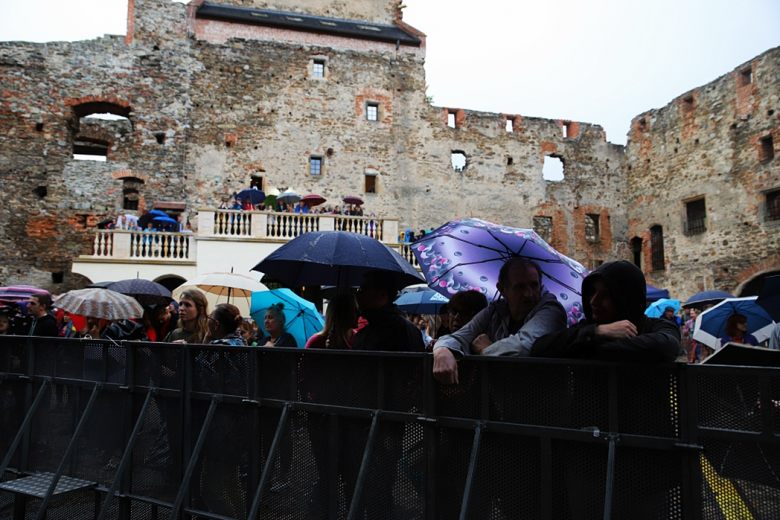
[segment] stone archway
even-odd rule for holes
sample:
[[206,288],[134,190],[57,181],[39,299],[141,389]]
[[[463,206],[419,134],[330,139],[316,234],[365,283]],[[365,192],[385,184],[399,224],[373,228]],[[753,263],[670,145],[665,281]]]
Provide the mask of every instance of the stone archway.
[[759,295],[763,287],[766,277],[780,275],[780,268],[772,270],[769,270],[756,275],[740,285],[735,293],[736,297],[742,297],[755,296]]

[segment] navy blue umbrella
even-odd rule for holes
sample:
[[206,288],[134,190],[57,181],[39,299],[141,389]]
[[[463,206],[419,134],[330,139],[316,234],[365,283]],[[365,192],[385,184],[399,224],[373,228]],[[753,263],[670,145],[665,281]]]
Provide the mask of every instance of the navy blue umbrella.
[[669,299],[669,291],[662,289],[658,289],[648,284],[646,287],[646,301],[653,302],[663,298],[665,299]]
[[411,314],[438,314],[442,306],[448,303],[449,299],[435,291],[429,289],[424,291],[409,292],[401,295],[395,302],[398,307],[405,312]]
[[140,303],[147,306],[154,305],[168,305],[172,300],[172,296],[171,291],[158,283],[142,279],[128,279],[112,283],[107,289],[113,291],[132,297]]
[[773,319],[776,322],[780,323],[780,276],[772,276],[765,279],[764,286],[756,302],[759,305],[765,309]]
[[704,291],[696,294],[691,297],[683,304],[683,308],[693,308],[702,309],[705,305],[710,304],[715,305],[728,298],[734,298],[734,296],[724,291],[711,290],[709,291]]
[[303,234],[284,245],[269,255],[252,269],[273,276],[289,287],[300,287],[310,285],[328,285],[340,287],[353,287],[361,284],[366,273],[373,271],[385,271],[393,274],[398,288],[426,282],[418,272],[397,252],[373,238],[364,235],[342,231],[321,231]]
[[238,193],[235,197],[241,200],[242,205],[245,201],[248,197],[253,205],[257,205],[265,201],[266,196],[263,190],[255,189],[245,189]]

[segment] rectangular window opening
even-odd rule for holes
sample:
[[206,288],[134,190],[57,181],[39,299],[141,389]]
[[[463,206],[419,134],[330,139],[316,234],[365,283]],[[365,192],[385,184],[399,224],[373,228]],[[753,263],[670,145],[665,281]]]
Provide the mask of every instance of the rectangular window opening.
[[761,147],[761,161],[769,161],[773,159],[775,154],[774,149],[773,135],[769,135],[760,139]]
[[456,128],[456,114],[453,112],[449,112],[448,115],[447,121],[447,125],[451,128]]
[[513,133],[514,129],[514,119],[512,118],[507,118],[505,128],[506,132]]
[[569,127],[567,123],[564,123],[562,126],[562,136],[565,138],[567,138],[569,133]]
[[740,72],[740,86],[745,86],[753,83],[754,79],[752,69],[746,69]]
[[766,194],[766,221],[780,221],[780,190],[777,190]]
[[642,265],[641,266],[642,251],[643,241],[640,237],[636,237],[631,240],[631,242],[633,261],[634,264],[641,269]]
[[376,193],[377,183],[377,175],[365,175],[365,193]]
[[312,73],[313,77],[322,78],[324,77],[324,73],[325,63],[323,60],[315,60],[313,64],[313,69]]
[[686,216],[684,232],[688,234],[698,234],[706,232],[706,203],[704,198],[695,200],[685,203],[686,211]]
[[683,109],[685,113],[689,113],[693,111],[694,109],[694,100],[693,96],[689,96],[683,99]]
[[651,239],[651,262],[653,271],[660,271],[665,270],[665,261],[663,237],[663,228],[659,224],[658,226],[654,226],[650,229]]
[[310,175],[321,175],[322,171],[322,159],[318,157],[310,157]]
[[366,107],[366,119],[369,121],[378,121],[378,117],[379,105],[378,103],[369,102]]

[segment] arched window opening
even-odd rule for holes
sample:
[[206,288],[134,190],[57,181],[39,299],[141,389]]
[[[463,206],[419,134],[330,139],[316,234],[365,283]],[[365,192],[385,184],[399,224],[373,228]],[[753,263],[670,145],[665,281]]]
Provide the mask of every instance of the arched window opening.
[[543,171],[543,179],[547,181],[558,182],[564,180],[564,174],[565,164],[561,156],[550,155],[552,156],[544,156]]
[[460,172],[464,171],[467,166],[467,158],[464,152],[455,150],[451,152],[451,163],[452,167],[455,171]]

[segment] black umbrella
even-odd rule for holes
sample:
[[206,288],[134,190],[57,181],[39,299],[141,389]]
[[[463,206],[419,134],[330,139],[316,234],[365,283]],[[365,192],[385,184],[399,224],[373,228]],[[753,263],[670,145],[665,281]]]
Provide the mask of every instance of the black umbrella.
[[159,305],[168,305],[172,300],[172,296],[171,291],[158,283],[142,279],[128,279],[112,283],[107,289],[132,297],[144,306]]
[[139,218],[137,222],[137,226],[142,230],[146,229],[148,223],[153,221],[153,220],[158,215],[154,215],[150,213],[143,215]]
[[775,322],[780,322],[780,275],[776,276],[770,276],[765,279],[764,286],[759,296],[756,301],[756,303],[765,309]]
[[361,285],[364,274],[373,271],[385,271],[393,274],[398,288],[426,282],[419,273],[397,252],[373,238],[364,235],[342,231],[308,232],[285,244],[256,265],[253,269],[273,276],[290,287],[300,287],[310,285],[328,285],[340,287],[353,287]]
[[245,189],[238,193],[235,197],[241,200],[242,205],[245,201],[248,197],[253,205],[258,205],[264,201],[266,197],[265,193],[261,190],[255,189]]
[[710,290],[712,291],[703,291],[692,296],[681,306],[684,308],[692,308],[703,309],[705,305],[710,304],[715,305],[728,298],[734,298],[734,296],[724,291]]
[[97,225],[96,225],[98,229],[106,229],[107,225],[111,223],[112,223],[114,219],[110,218],[97,223]]

